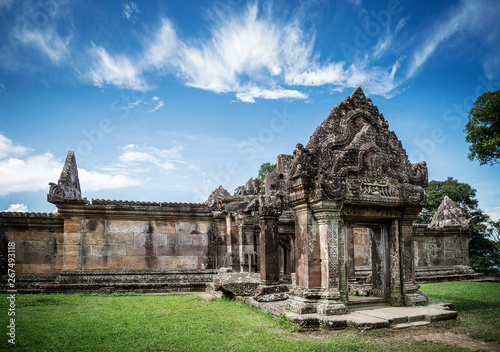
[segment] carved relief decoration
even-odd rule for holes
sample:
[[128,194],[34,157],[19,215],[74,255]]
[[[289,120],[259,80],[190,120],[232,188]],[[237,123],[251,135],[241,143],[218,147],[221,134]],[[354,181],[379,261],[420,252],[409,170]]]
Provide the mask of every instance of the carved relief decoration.
[[374,200],[378,199],[382,202],[406,203],[413,205],[422,205],[426,202],[423,189],[427,184],[427,169],[426,162],[410,163],[405,150],[393,131],[388,130],[388,123],[373,104],[370,99],[366,98],[361,88],[357,88],[352,94],[334,108],[330,114],[316,130],[305,147],[299,144],[293,154],[288,171],[288,178],[308,177],[313,180],[311,201],[324,199],[339,200],[354,198]]

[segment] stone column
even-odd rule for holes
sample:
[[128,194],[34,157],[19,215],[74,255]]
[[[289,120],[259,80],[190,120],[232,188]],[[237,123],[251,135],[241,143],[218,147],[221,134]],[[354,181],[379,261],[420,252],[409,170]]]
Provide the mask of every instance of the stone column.
[[234,271],[239,271],[239,264],[237,236],[237,228],[235,222],[234,216],[229,212],[226,216],[226,227],[227,235],[226,239],[227,247],[227,259],[225,264],[227,267],[231,267]]
[[401,223],[400,246],[401,273],[402,291],[404,304],[407,306],[427,305],[429,299],[422,292],[418,291],[419,285],[415,283],[415,275],[413,250],[413,223],[421,209],[420,207],[406,207]]
[[[238,264],[241,272],[252,272],[252,267],[244,267],[251,264],[250,263],[248,254],[255,253],[257,248],[256,240],[255,227],[255,219],[253,216],[244,214],[244,215],[237,215],[238,231],[238,241],[237,239],[238,247]],[[257,268],[256,266],[255,272],[257,272]],[[246,259],[249,262],[245,262]]]
[[356,282],[355,268],[354,257],[354,239],[353,230],[352,226],[345,228],[346,234],[346,267],[347,275],[349,283],[355,284]]
[[393,219],[390,224],[388,237],[389,273],[390,274],[388,287],[390,292],[388,293],[389,299],[389,303],[394,306],[399,306],[403,305],[401,281],[400,247],[400,234],[399,219]]
[[347,309],[342,300],[341,292],[345,292],[344,286],[346,282],[345,277],[345,266],[343,253],[344,249],[342,237],[343,237],[343,223],[340,216],[340,211],[343,203],[328,201],[322,201],[313,205],[313,209],[315,217],[318,223],[320,252],[321,274],[321,289],[322,287],[321,300],[317,306],[317,312],[324,315],[334,315],[347,313]]
[[261,283],[257,288],[254,298],[257,301],[264,302],[283,300],[289,298],[288,287],[279,283],[280,276],[279,255],[279,241],[278,220],[281,213],[281,199],[276,196],[260,196],[259,201],[260,248],[260,261]]
[[278,216],[271,213],[259,215],[260,235],[260,259],[261,281],[263,285],[272,285],[279,284],[279,253],[278,224]]

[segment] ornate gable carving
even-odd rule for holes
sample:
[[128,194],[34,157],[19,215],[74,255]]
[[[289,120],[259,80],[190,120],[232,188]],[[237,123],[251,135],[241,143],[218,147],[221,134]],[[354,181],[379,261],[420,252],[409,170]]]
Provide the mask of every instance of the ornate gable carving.
[[388,123],[373,104],[370,99],[366,98],[361,88],[357,88],[351,95],[331,110],[330,114],[316,130],[305,147],[298,145],[292,158],[289,174],[291,180],[300,176],[312,178],[311,200],[329,199],[334,200],[361,200],[371,202],[405,203],[413,205],[423,205],[425,201],[424,188],[427,184],[427,168],[425,162],[411,164],[401,143],[393,131],[388,130]]
[[76,161],[73,151],[69,151],[62,171],[59,179],[58,184],[53,183],[49,183],[50,187],[47,197],[48,202],[55,203],[69,201],[82,200],[81,192]]

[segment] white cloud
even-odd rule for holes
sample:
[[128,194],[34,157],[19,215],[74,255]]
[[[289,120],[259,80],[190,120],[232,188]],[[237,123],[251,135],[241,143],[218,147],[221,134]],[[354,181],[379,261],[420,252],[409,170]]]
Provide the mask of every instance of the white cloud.
[[123,148],[124,152],[119,156],[119,161],[127,165],[137,163],[152,164],[166,171],[177,169],[176,163],[183,162],[179,160],[182,156],[181,151],[182,153],[183,148],[180,144],[170,149],[159,149],[155,147],[147,145],[138,145],[130,144]]
[[80,182],[82,192],[89,191],[96,191],[110,189],[115,189],[133,186],[137,186],[142,183],[138,180],[132,179],[124,175],[116,175],[106,174],[94,171],[88,171],[84,169],[80,168],[78,169]]
[[176,52],[178,41],[176,33],[171,23],[168,19],[164,18],[160,27],[153,40],[148,43],[148,46],[144,55],[144,61],[142,64],[146,67],[164,68],[171,63],[170,61]]
[[239,91],[236,95],[237,98],[243,102],[251,103],[255,103],[255,98],[270,99],[306,99],[307,95],[296,90],[290,90],[284,89],[280,87],[275,89],[267,89],[254,86],[252,87],[247,87],[239,89]]
[[9,156],[20,156],[26,154],[30,149],[23,146],[15,145],[14,145],[12,141],[6,137],[4,135],[0,134],[0,159],[2,159]]
[[128,3],[124,3],[123,8],[123,16],[129,21],[133,23],[137,22],[137,16],[140,12],[138,7],[134,2],[130,2]]
[[126,56],[118,56],[114,58],[103,48],[94,45],[90,50],[90,54],[94,62],[94,67],[90,72],[91,78],[96,86],[101,87],[108,85],[113,85],[122,88],[144,91],[151,88],[140,77],[141,72],[137,68]]
[[3,210],[3,212],[28,212],[28,206],[22,203],[19,203],[15,204],[11,204],[7,210]]
[[25,159],[11,158],[0,160],[0,196],[4,196],[11,193],[26,191],[35,191],[48,190],[48,186],[49,182],[54,182],[58,180],[63,164],[55,159],[51,153],[46,153],[29,157]]
[[[30,156],[24,155],[30,150],[22,146],[14,146],[11,140],[0,134],[0,196],[4,196],[12,193],[31,191],[35,192],[49,189],[49,182],[56,182],[59,178],[64,164],[62,160],[56,159],[52,153],[47,153]],[[91,190],[113,189],[131,186],[140,184],[140,181],[132,179],[124,175],[116,174],[104,173],[79,169],[79,174],[81,183],[82,191]],[[8,157],[14,155],[20,157]]]
[[[303,31],[298,20],[293,19],[288,23],[274,21],[270,12],[259,13],[258,4],[248,5],[242,13],[232,12],[217,13],[206,38],[199,38],[195,40],[184,40],[178,36],[170,20],[163,19],[159,28],[150,40],[145,40],[146,45],[143,51],[135,58],[123,56],[112,56],[102,47],[93,46],[94,68],[91,73],[94,82],[97,86],[112,85],[122,88],[144,90],[149,88],[142,76],[175,73],[188,86],[219,93],[234,93],[236,98],[244,102],[254,103],[256,99],[305,99],[309,96],[296,87],[332,85],[338,88],[355,87],[352,82],[371,81],[373,86],[378,84],[378,88],[372,90],[386,96],[392,93],[381,88],[392,89],[396,85],[393,79],[389,85],[376,80],[391,77],[392,68],[377,67],[366,69],[367,65],[361,62],[346,68],[345,62],[320,62],[318,53],[314,52],[315,35]],[[378,52],[385,51],[391,42],[387,40],[379,45]],[[164,105],[160,99],[148,112],[156,111]],[[129,104],[129,108],[134,108],[141,102],[137,101]],[[363,80],[350,78],[353,73]],[[283,84],[295,87],[289,90]]]

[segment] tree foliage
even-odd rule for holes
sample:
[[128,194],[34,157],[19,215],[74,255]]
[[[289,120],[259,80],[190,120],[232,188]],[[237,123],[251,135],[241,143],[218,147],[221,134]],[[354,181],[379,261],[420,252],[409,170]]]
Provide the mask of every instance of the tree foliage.
[[466,218],[471,219],[472,225],[472,232],[469,245],[470,265],[477,271],[489,273],[497,272],[500,267],[500,244],[498,237],[493,236],[500,230],[500,222],[493,222],[478,206],[478,202],[476,198],[476,190],[467,183],[462,183],[450,177],[444,181],[431,181],[426,189],[427,200],[427,204],[417,218],[416,222],[421,223],[429,223],[446,195],[460,207]]
[[483,93],[477,98],[469,112],[469,120],[464,130],[466,134],[466,141],[470,143],[468,156],[470,160],[478,159],[480,165],[489,164],[500,163],[500,90]]
[[265,186],[265,175],[269,173],[274,172],[277,170],[277,164],[272,164],[268,162],[261,164],[258,174],[258,178],[260,182],[261,186],[261,192],[264,192]]
[[[261,192],[263,193],[265,189],[265,175],[271,172],[275,172],[277,169],[277,164],[272,164],[268,162],[261,164],[260,169],[259,169],[257,178],[259,179],[261,187]],[[238,193],[241,189],[245,189],[245,185],[241,185],[234,189],[234,195],[237,195]]]
[[244,185],[239,185],[241,186],[236,187],[234,191],[234,195],[236,195],[240,192],[239,191],[243,189],[244,191],[245,187]]

